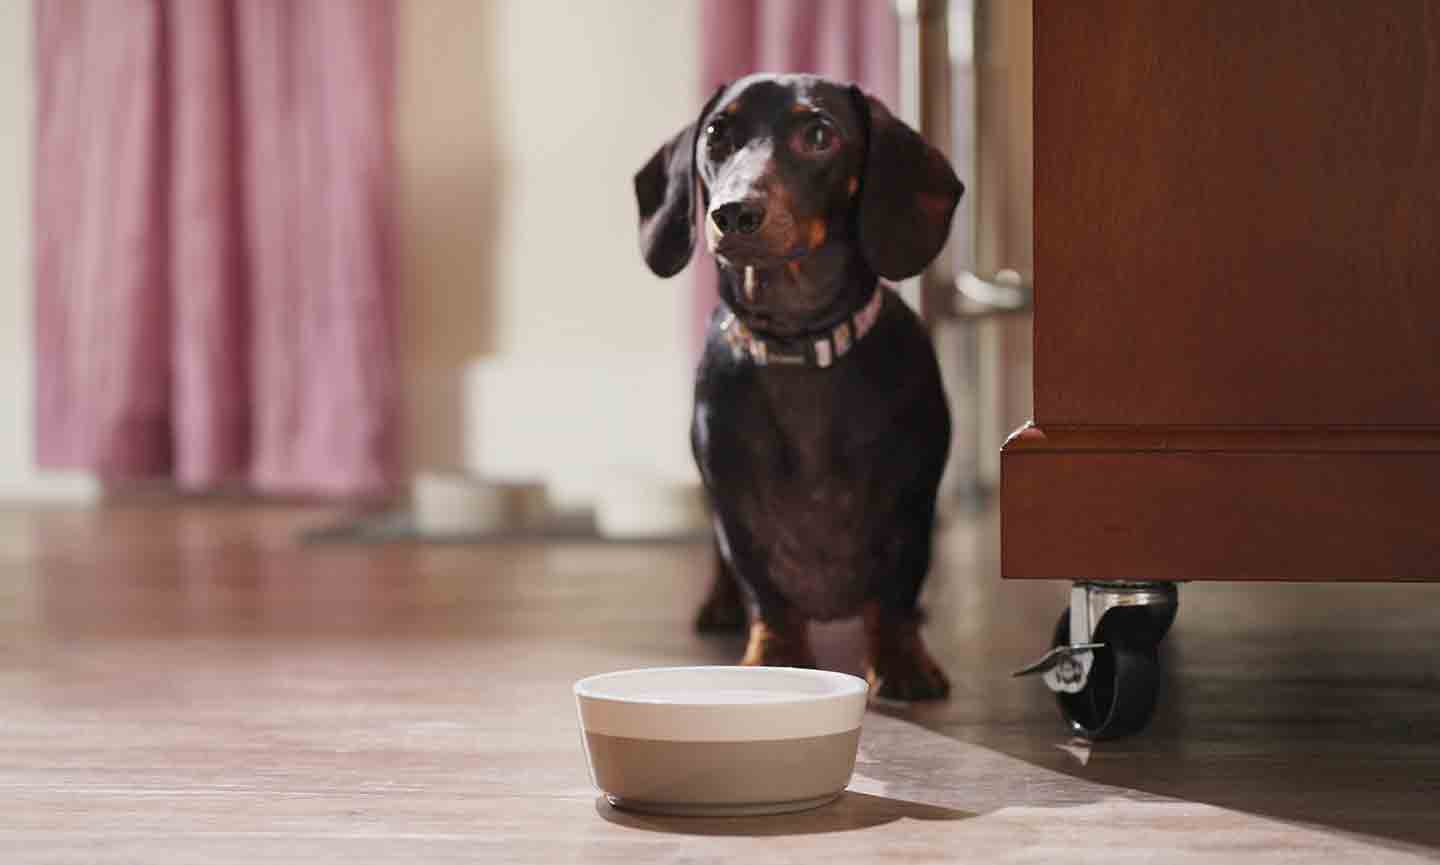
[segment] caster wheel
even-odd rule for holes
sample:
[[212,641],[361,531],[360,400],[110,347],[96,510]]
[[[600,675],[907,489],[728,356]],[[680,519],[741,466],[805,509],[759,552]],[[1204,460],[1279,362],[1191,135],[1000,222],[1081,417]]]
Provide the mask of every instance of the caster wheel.
[[[1085,687],[1077,694],[1056,693],[1057,701],[1061,712],[1073,733],[1091,740],[1113,739],[1137,733],[1147,725],[1156,707],[1160,676],[1156,643],[1134,636],[1135,629],[1125,627],[1128,619],[1117,610],[1105,616],[1095,636],[1095,641],[1105,643],[1105,647],[1094,650],[1094,661]],[[1068,608],[1056,625],[1051,647],[1070,645]]]

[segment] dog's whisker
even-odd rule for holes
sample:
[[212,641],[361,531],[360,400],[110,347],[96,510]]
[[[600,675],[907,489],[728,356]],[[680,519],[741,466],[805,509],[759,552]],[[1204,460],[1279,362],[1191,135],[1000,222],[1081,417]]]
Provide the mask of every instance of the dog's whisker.
[[753,266],[746,266],[745,270],[744,285],[744,289],[747,301],[753,302],[755,293],[755,270]]

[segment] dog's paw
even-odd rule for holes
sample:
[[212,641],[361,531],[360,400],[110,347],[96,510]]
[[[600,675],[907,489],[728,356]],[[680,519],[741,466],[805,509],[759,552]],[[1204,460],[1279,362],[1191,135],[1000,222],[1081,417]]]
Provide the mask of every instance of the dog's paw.
[[879,699],[911,702],[916,701],[942,700],[948,698],[951,686],[948,677],[930,655],[917,635],[913,640],[906,640],[902,645],[881,653],[867,665],[867,676],[873,695]]
[[744,656],[740,662],[741,666],[766,666],[816,668],[817,663],[804,628],[791,628],[782,633],[772,629],[763,622],[757,621],[751,625],[749,642]]

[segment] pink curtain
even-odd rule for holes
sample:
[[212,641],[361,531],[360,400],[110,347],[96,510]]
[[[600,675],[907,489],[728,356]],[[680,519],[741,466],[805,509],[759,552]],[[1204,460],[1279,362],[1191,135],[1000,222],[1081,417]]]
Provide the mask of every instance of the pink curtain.
[[[701,98],[708,98],[716,86],[754,72],[809,72],[859,84],[888,104],[896,108],[899,86],[899,31],[892,0],[702,0],[701,46],[703,65]],[[702,251],[697,257],[692,333],[696,350],[703,344],[704,325],[716,300],[714,265]]]
[[239,480],[265,492],[344,495],[383,493],[396,482],[398,401],[391,215],[392,3],[388,0],[36,0],[37,143],[35,176],[37,375],[37,461],[45,467],[86,469],[109,482],[168,476],[190,489]]

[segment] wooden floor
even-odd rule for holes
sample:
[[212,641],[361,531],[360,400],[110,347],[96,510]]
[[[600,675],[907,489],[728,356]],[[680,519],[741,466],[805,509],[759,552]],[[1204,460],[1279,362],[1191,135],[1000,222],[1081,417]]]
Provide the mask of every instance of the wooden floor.
[[[582,675],[638,665],[732,662],[740,644],[694,637],[687,626],[705,579],[705,549],[681,546],[299,546],[295,531],[331,519],[324,511],[148,506],[83,513],[0,512],[0,863],[341,862],[693,863],[706,862],[1384,863],[1440,860],[1440,585],[1307,586],[1216,584],[1183,587],[1179,622],[1164,649],[1171,676],[1157,723],[1142,737],[1094,748],[1067,739],[1044,687],[1007,676],[1042,649],[1067,587],[999,581],[992,516],[948,527],[927,602],[930,640],[956,685],[948,705],[869,713],[851,793],[827,808],[791,817],[700,820],[634,818],[600,805],[587,777],[569,686]],[[853,670],[859,656],[851,624],[819,632],[821,661]]]

